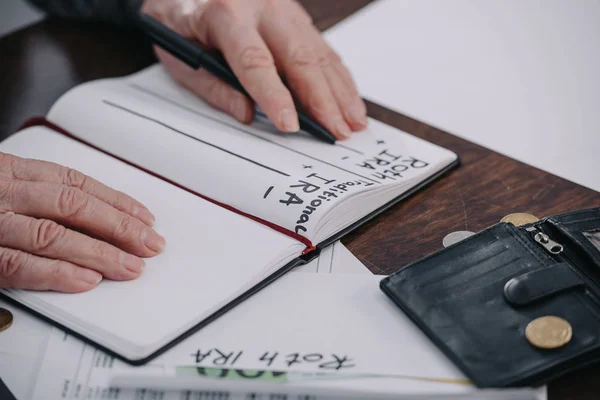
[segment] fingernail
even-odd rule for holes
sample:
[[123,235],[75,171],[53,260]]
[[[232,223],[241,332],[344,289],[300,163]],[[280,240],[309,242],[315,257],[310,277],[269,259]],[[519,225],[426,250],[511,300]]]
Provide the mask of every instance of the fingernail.
[[136,205],[133,209],[133,213],[132,211],[133,216],[139,219],[143,222],[149,226],[154,226],[155,221],[155,217],[150,211],[143,207],[141,207]]
[[153,230],[147,229],[142,232],[142,240],[145,246],[151,250],[155,252],[161,252],[165,245],[165,239]]
[[336,127],[337,133],[346,138],[350,137],[351,133],[349,126],[346,123],[341,117],[336,124]]
[[128,270],[135,273],[141,273],[145,264],[145,262],[140,258],[124,252],[120,252],[121,265]]
[[102,280],[102,275],[99,273],[88,269],[82,268],[78,268],[77,270],[80,279],[89,284],[91,284],[95,286]]
[[348,116],[351,121],[358,125],[365,128],[368,122],[367,120],[366,111],[365,107],[360,104],[355,104],[350,106],[348,110]]
[[300,127],[299,126],[299,122],[294,112],[290,109],[286,109],[281,110],[280,117],[281,125],[283,126],[283,130],[287,132],[295,132],[299,131]]

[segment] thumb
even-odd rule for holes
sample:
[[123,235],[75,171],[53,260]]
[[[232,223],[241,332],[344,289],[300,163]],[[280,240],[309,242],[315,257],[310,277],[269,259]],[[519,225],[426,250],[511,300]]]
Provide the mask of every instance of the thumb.
[[158,57],[161,61],[166,69],[177,82],[208,102],[212,106],[232,116],[239,121],[245,124],[249,123],[253,120],[254,114],[254,106],[252,100],[205,70],[194,70],[165,51],[159,48],[155,48]]

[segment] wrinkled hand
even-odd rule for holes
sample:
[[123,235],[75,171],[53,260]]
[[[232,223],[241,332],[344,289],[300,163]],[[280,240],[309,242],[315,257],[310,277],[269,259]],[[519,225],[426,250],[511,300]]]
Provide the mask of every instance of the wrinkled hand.
[[94,288],[104,277],[114,280],[128,280],[139,277],[145,263],[140,257],[154,256],[160,252],[165,244],[165,240],[151,228],[154,217],[147,208],[134,199],[74,170],[51,163],[25,159],[6,154],[0,153],[0,288],[15,288],[69,292],[82,292]]
[[[352,131],[363,130],[367,126],[366,108],[347,69],[343,66],[337,54],[328,46],[312,23],[311,18],[299,4],[292,0],[145,0],[141,11],[149,14],[182,35],[199,42],[207,49],[219,49],[243,86],[279,130],[292,133],[300,128],[292,96],[283,83],[280,75],[285,79],[295,98],[304,110],[338,138],[348,137]],[[184,86],[191,90],[214,106],[230,114],[243,123],[252,121],[254,109],[251,100],[233,89],[204,70],[195,71],[157,47],[157,55],[171,75]]]

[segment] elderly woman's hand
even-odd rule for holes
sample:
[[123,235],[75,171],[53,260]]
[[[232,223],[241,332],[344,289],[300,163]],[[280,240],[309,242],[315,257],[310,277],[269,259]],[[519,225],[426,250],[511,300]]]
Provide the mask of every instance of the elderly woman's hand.
[[144,262],[141,257],[149,257],[159,254],[166,241],[151,228],[155,218],[144,205],[121,192],[116,191],[77,171],[48,162],[25,159],[0,152],[0,288],[13,288],[67,292],[82,292],[94,288],[104,277],[113,280],[129,280],[137,278],[142,272]]
[[[141,11],[149,14],[179,33],[202,44],[206,49],[219,49],[246,90],[279,130],[287,132],[298,131],[299,125],[292,95],[303,109],[338,138],[348,137],[351,132],[364,129],[367,125],[366,108],[347,69],[342,64],[339,57],[327,44],[313,25],[310,17],[299,4],[291,0],[145,0]],[[252,120],[254,108],[251,100],[233,89],[204,70],[193,70],[158,48],[156,52],[166,68],[177,81],[216,107],[230,114],[245,124]],[[292,93],[282,84],[283,77]]]

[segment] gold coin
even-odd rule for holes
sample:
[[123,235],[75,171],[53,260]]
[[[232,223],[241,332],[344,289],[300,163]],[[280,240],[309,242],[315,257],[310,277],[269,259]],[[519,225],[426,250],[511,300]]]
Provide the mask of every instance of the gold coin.
[[501,220],[501,222],[510,223],[514,224],[515,226],[519,226],[539,221],[539,219],[532,214],[524,213],[514,213],[505,216]]
[[561,347],[569,342],[572,337],[572,326],[565,320],[555,316],[543,316],[532,321],[528,324],[525,331],[525,335],[530,344],[536,347],[546,349],[555,349]]
[[4,308],[0,308],[0,332],[5,330],[9,328],[12,324],[13,320],[13,316],[11,312],[8,310]]

